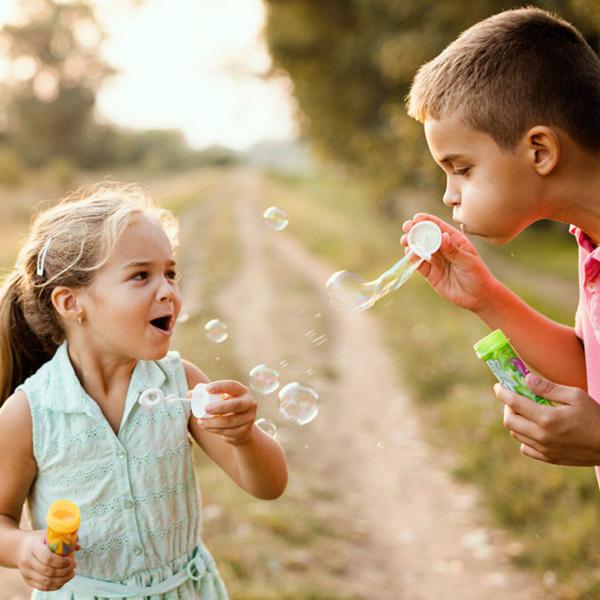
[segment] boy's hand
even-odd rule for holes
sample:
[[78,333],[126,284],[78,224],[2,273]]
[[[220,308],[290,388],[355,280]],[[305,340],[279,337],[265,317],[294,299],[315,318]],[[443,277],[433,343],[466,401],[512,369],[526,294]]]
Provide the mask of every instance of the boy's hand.
[[227,398],[220,402],[207,404],[206,412],[215,415],[214,417],[198,419],[198,423],[207,431],[220,435],[229,443],[233,445],[241,445],[250,439],[257,410],[257,404],[247,387],[236,381],[230,380],[214,381],[207,385],[207,391],[211,394],[227,394]]
[[591,466],[600,465],[600,406],[583,390],[553,383],[537,375],[528,374],[526,378],[527,385],[538,395],[552,401],[554,406],[543,405],[507,390],[498,383],[493,388],[498,399],[504,403],[504,425],[515,439],[521,442],[521,453],[535,459],[554,464],[576,466]]
[[459,306],[478,313],[485,305],[485,299],[494,281],[493,276],[468,238],[462,233],[437,217],[424,213],[417,213],[412,219],[404,222],[401,228],[405,234],[401,239],[401,243],[408,247],[407,234],[416,222],[429,220],[437,224],[442,229],[442,243],[440,249],[432,257],[431,262],[423,261],[418,269],[438,294]]
[[[46,534],[46,530],[36,530],[38,531],[25,532],[25,536],[19,546],[17,553],[17,567],[26,583],[32,588],[43,591],[53,591],[61,588],[76,575],[75,571],[76,563],[74,556],[66,557],[52,553],[44,542]],[[76,550],[81,549],[78,544]]]

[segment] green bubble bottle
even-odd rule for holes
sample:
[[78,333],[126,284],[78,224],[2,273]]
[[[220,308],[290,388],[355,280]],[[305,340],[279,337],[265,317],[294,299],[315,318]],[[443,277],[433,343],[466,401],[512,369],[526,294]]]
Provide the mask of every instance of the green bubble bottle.
[[501,385],[507,389],[541,404],[552,405],[550,401],[533,393],[526,383],[525,378],[529,371],[511,345],[508,338],[499,328],[492,332],[474,344],[474,349],[478,358],[485,361]]

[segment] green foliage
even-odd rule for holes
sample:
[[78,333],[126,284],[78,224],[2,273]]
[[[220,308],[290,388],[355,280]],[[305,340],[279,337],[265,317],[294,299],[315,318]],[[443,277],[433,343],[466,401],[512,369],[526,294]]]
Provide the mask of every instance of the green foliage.
[[106,77],[114,72],[97,54],[104,36],[91,7],[85,2],[60,3],[53,0],[42,0],[33,3],[21,1],[23,24],[4,26],[0,33],[8,48],[8,54],[16,70],[10,83],[8,100],[5,106],[8,138],[27,163],[37,167],[52,158],[77,160],[86,143],[86,135],[92,123],[96,91]]
[[[441,180],[426,148],[421,126],[406,115],[404,100],[418,67],[435,56],[462,31],[478,21],[503,10],[516,7],[513,0],[473,0],[466,11],[462,0],[402,0],[267,0],[268,14],[266,29],[267,40],[276,67],[290,75],[299,105],[303,127],[320,154],[346,166],[354,174],[368,182],[372,196],[389,214],[396,214],[400,203],[398,190],[403,186],[440,187]],[[597,50],[599,44],[600,6],[596,0],[541,0],[529,3],[556,12],[577,26]]]

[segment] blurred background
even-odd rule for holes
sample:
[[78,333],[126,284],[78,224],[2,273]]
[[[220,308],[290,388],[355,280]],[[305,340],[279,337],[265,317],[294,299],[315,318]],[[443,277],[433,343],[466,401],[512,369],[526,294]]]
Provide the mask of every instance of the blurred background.
[[[235,377],[246,383],[251,366],[265,362],[280,370],[282,383],[300,379],[320,392],[320,415],[304,428],[285,421],[277,409],[276,394],[259,398],[259,416],[271,419],[290,458],[291,478],[288,492],[274,504],[255,501],[242,494],[199,454],[196,458],[205,507],[205,537],[234,599],[493,598],[600,598],[599,492],[591,469],[566,469],[525,460],[502,425],[501,409],[491,391],[492,377],[472,353],[472,344],[487,332],[475,318],[440,300],[418,276],[366,313],[342,316],[328,304],[323,285],[331,272],[345,267],[373,279],[404,254],[399,241],[402,220],[421,210],[451,220],[441,202],[444,178],[427,151],[421,126],[407,117],[403,101],[416,70],[473,23],[516,4],[500,0],[402,0],[0,0],[0,268],[10,270],[33,212],[85,183],[110,180],[139,182],[180,216],[182,287],[188,320],[180,325],[173,345],[214,378]],[[563,224],[539,223],[505,247],[485,247],[474,240],[495,274],[535,307],[559,321],[573,326],[577,297],[576,247]],[[600,47],[600,3],[596,0],[547,0],[528,3],[555,12],[577,26],[597,53]],[[204,336],[204,323],[218,317],[229,324],[230,338],[217,346]],[[289,226],[277,232],[262,223],[262,211],[274,204],[288,212]],[[10,600],[28,596],[16,573],[0,569]]]

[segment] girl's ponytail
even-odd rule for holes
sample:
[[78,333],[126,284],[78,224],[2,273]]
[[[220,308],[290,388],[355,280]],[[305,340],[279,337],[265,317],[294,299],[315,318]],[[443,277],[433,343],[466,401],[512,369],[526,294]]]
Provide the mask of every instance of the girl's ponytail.
[[33,333],[24,316],[21,304],[21,299],[24,275],[16,268],[5,280],[0,290],[0,406],[27,377],[32,374],[51,357],[55,348],[51,349]]

